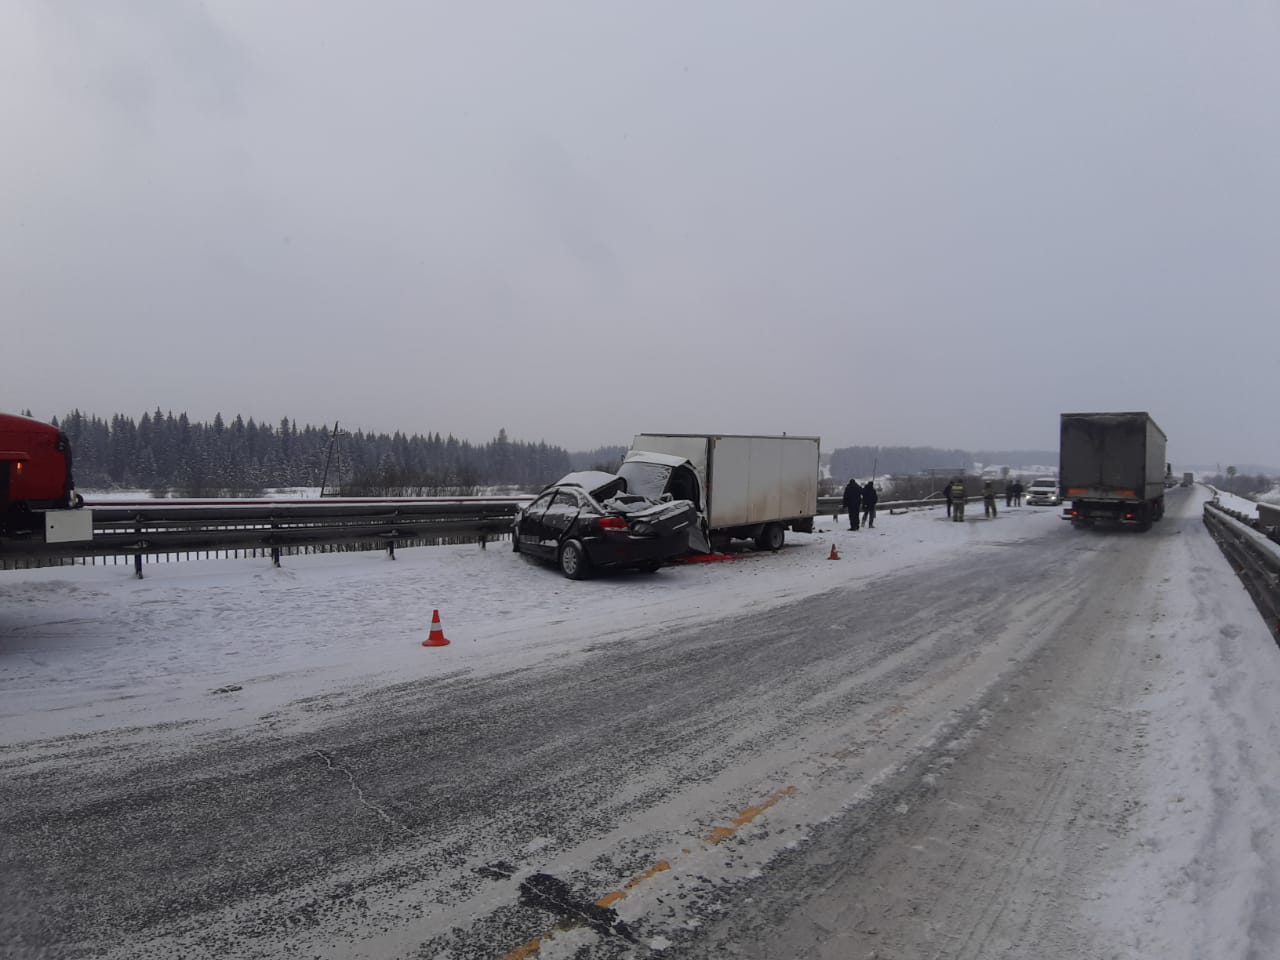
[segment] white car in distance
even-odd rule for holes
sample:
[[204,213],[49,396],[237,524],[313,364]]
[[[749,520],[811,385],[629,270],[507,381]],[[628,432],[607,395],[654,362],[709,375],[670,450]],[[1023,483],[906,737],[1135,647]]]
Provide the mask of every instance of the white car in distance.
[[1048,505],[1055,506],[1062,503],[1058,482],[1055,478],[1037,478],[1030,483],[1027,489],[1026,504],[1031,505]]

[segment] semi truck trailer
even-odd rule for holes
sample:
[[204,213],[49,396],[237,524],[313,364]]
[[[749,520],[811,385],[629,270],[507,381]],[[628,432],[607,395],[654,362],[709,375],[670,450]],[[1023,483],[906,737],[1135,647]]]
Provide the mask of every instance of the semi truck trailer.
[[1147,412],[1096,412],[1061,414],[1059,481],[1064,502],[1071,501],[1064,514],[1077,527],[1104,525],[1131,526],[1144,531],[1163,516],[1166,466],[1166,436]]

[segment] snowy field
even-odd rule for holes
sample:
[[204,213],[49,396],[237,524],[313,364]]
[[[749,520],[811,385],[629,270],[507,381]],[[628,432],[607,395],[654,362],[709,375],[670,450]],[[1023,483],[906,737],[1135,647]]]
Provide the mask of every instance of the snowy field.
[[[80,490],[89,508],[96,504],[108,505],[119,502],[134,502],[155,499],[164,500],[155,496],[153,492],[145,489],[114,489],[110,490]],[[319,498],[320,487],[285,487],[267,489],[258,497],[252,499],[280,500],[307,499]]]
[[[1216,491],[1210,486],[1210,492],[1216,492],[1220,505],[1243,514],[1251,518],[1256,518],[1258,514],[1258,503],[1253,500],[1224,491]],[[1265,502],[1275,502],[1270,499]]]
[[[498,672],[568,657],[600,642],[776,606],[803,596],[937,559],[939,552],[962,551],[974,543],[1033,536],[1060,521],[1057,508],[1004,508],[999,520],[950,523],[940,509],[880,515],[875,528],[855,531],[820,517],[813,535],[788,533],[787,545],[776,555],[747,553],[730,561],[666,567],[655,575],[620,572],[581,582],[567,581],[555,568],[510,552],[510,543],[403,549],[393,561],[380,552],[285,557],[277,570],[265,559],[230,559],[148,564],[140,582],[129,565],[50,568],[0,573],[0,743],[141,723],[194,720],[228,726],[295,700],[337,689],[462,672]],[[449,647],[423,649],[434,609],[439,610]],[[237,685],[234,697],[209,692]],[[842,558],[828,560],[832,543]]]

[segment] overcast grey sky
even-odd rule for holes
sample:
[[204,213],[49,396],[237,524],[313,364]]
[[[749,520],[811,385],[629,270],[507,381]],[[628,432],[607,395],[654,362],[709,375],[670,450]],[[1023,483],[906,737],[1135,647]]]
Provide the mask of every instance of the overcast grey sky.
[[873,2],[321,2],[317,0],[0,0],[0,313],[6,331],[0,409],[52,417],[70,409],[138,415],[159,405],[204,420],[217,412],[489,439],[499,431],[578,449],[626,441],[638,430],[819,433],[825,449],[860,443],[978,447],[1056,447],[1057,415],[1064,410],[1149,409],[1169,435],[1173,461],[1280,463],[1276,366],[1280,353],[1280,3],[1156,0]]

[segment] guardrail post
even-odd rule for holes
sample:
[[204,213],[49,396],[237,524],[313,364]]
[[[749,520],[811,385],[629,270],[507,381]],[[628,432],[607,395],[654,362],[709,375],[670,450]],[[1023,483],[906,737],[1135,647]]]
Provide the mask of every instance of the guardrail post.
[[[136,579],[143,579],[142,564],[142,553],[140,548],[134,555],[134,570]],[[140,547],[142,536],[142,520],[141,515],[135,515],[135,533],[138,538]]]

